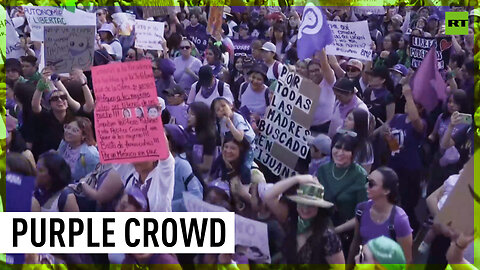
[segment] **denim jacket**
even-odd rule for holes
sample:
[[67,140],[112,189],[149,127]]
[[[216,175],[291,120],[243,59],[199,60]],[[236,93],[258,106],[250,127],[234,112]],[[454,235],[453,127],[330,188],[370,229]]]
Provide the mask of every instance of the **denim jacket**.
[[[81,146],[79,158],[76,163],[75,169],[72,173],[72,178],[74,182],[76,182],[91,172],[94,171],[98,163],[100,162],[99,157],[99,152],[95,146],[88,146],[87,144],[83,143]],[[62,157],[67,149],[68,144],[63,140],[62,140],[58,149],[58,152]]]

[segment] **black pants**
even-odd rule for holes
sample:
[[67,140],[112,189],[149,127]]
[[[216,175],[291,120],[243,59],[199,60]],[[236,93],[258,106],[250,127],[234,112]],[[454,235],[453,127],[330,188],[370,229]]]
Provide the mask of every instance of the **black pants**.
[[410,224],[413,230],[413,236],[417,232],[420,224],[416,216],[415,209],[419,201],[421,194],[421,190],[420,183],[422,179],[422,174],[421,170],[412,170],[401,168],[402,169],[396,168],[394,169],[398,176],[399,180],[399,189],[401,206],[408,216]]
[[450,245],[450,239],[442,235],[437,235],[435,239],[433,241],[431,245],[430,251],[425,270],[432,270],[443,269],[447,266],[448,262],[446,258],[446,253]]

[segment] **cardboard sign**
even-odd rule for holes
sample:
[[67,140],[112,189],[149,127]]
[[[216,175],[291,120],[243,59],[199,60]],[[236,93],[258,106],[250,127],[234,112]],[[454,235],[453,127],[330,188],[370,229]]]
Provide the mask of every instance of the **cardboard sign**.
[[210,6],[208,21],[207,26],[207,33],[214,37],[221,37],[222,29],[221,27],[223,22],[223,13],[224,7],[222,6]]
[[96,26],[96,13],[89,13],[78,9],[73,13],[63,8],[43,6],[24,6],[25,15],[31,30],[31,41],[44,41],[44,26],[58,25],[91,26]]
[[188,192],[183,192],[183,198],[185,206],[188,212],[228,212],[228,210],[222,207],[210,204],[210,203],[205,202],[197,197]]
[[[9,15],[5,14],[6,16],[5,27],[0,27],[1,31],[0,36],[1,34],[1,40],[2,44],[6,44],[6,50],[7,51],[3,52],[3,48],[1,48],[3,54],[7,59],[12,58],[19,59],[20,57],[25,55],[25,52],[21,45],[20,39],[18,34],[14,27],[14,25]],[[3,23],[3,19],[0,23],[1,24]]]
[[94,26],[44,26],[44,50],[45,64],[48,66],[54,66],[57,73],[69,73],[74,68],[79,68],[85,71],[90,69],[93,63],[94,51],[94,44],[96,32]]
[[448,197],[443,207],[435,218],[434,222],[446,225],[451,227],[458,232],[462,232],[466,235],[470,235],[474,229],[474,204],[480,204],[480,195],[475,192],[474,187],[474,158],[472,157],[465,165],[462,172],[455,186]]
[[[268,229],[267,224],[253,220],[245,218],[237,214],[235,216],[235,243],[236,253],[242,253],[252,260],[258,263],[271,263],[268,240]],[[225,208],[208,203],[203,201],[197,197],[187,192],[183,192],[183,197],[185,206],[188,212],[228,212]]]
[[148,21],[142,20],[135,20],[135,47],[140,49],[162,50],[161,41],[164,35],[165,22]]
[[307,138],[311,133],[309,129],[310,128],[317,105],[320,93],[320,87],[310,80],[291,72],[284,66],[279,75],[279,77],[270,106],[267,109],[264,118],[259,121],[258,128],[261,134],[256,141],[256,148],[254,153],[257,160],[271,169],[272,173],[284,177],[288,177],[295,174],[295,168],[299,157],[304,159],[308,155],[309,149],[307,142]]
[[385,13],[385,8],[382,6],[354,6],[354,8],[352,4],[353,11],[355,14],[362,15],[372,15],[370,14],[379,15],[384,15]]
[[169,153],[161,119],[161,115],[150,60],[110,64],[92,67],[92,76],[96,99],[95,118],[95,126],[101,163],[124,163],[159,160],[167,158]]
[[246,218],[241,216],[237,214],[235,217],[235,237],[236,253],[242,253],[248,257],[248,259],[255,261],[257,263],[270,263],[271,261],[268,239],[268,228],[266,223],[261,222]]
[[7,172],[6,177],[6,199],[5,212],[30,212],[32,204],[32,197],[34,189],[35,181],[35,177],[29,176],[24,176],[17,174]]
[[440,37],[433,37],[431,38],[427,37],[423,37],[411,36],[410,42],[410,46],[411,66],[414,70],[418,68],[432,46],[436,48],[437,59],[438,63],[438,69],[442,70],[447,68],[449,61],[450,54],[450,50],[452,46],[452,36]]
[[142,7],[143,11],[143,18],[146,19],[150,17],[152,17],[165,16],[169,14],[169,7],[165,6],[144,6]]
[[335,41],[331,44],[326,46],[326,53],[332,55],[340,55],[363,60],[372,60],[371,42],[372,43],[367,21],[349,22],[327,21],[332,32]]
[[119,12],[121,13],[116,13],[112,15],[113,21],[117,26],[118,34],[124,36],[130,36],[131,33],[135,24],[135,15],[133,14]]

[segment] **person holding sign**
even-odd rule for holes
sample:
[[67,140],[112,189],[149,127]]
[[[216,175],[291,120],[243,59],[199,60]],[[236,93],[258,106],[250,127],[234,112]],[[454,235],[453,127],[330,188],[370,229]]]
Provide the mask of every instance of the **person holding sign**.
[[[310,175],[297,175],[278,182],[265,193],[264,200],[271,212],[279,222],[283,225],[286,230],[286,237],[282,252],[287,263],[292,264],[344,264],[345,260],[343,255],[341,242],[331,226],[328,211],[333,205],[332,203],[324,200],[324,187],[318,183],[317,179]],[[298,186],[296,194],[288,197],[289,201],[279,199],[288,190],[294,186]]]
[[119,40],[115,38],[115,26],[111,23],[104,23],[100,29],[99,28],[98,32],[100,36],[101,44],[99,44],[99,47],[104,47],[101,45],[106,44],[110,45],[113,51],[113,54],[110,54],[114,57],[114,61],[121,61],[121,60],[123,56],[123,50]]

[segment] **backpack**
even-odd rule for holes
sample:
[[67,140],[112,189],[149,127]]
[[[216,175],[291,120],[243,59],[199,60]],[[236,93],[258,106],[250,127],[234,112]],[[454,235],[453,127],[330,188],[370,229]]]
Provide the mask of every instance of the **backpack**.
[[[270,105],[269,92],[269,88],[267,87],[264,94],[265,102],[265,103],[267,107]],[[243,83],[242,83],[240,91],[240,98],[238,99],[241,99],[241,97],[247,89],[249,84],[250,83],[245,82]]]
[[[396,206],[394,205],[392,209],[388,220],[388,224],[389,236],[392,240],[396,241],[396,233],[394,225],[394,221],[396,214]],[[358,222],[359,222],[359,228],[361,225],[361,218],[365,208],[366,204],[366,202],[365,202],[358,204],[358,208],[355,214],[356,217]]]
[[[218,90],[219,96],[223,96],[224,90],[224,82],[220,81],[218,83]],[[196,94],[197,96],[201,89],[201,87],[198,83],[197,81],[196,88]]]

